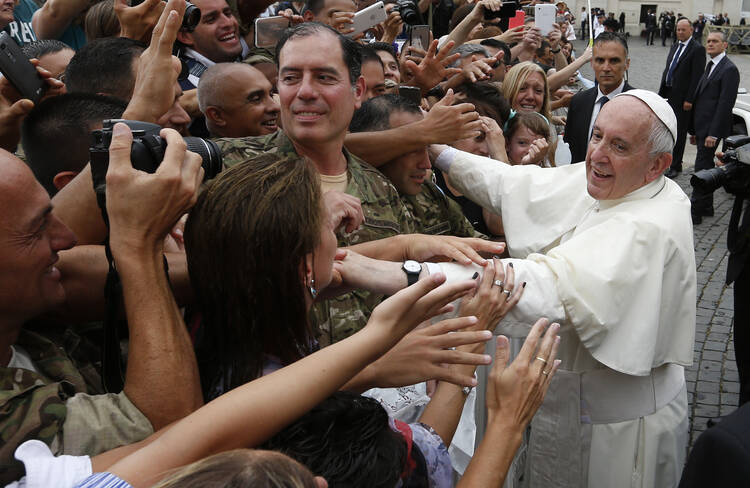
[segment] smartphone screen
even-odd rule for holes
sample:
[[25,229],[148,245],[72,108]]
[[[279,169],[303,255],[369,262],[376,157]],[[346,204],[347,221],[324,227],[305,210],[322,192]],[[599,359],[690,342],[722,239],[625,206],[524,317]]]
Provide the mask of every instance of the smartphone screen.
[[267,48],[271,48],[275,47],[286,29],[289,27],[289,20],[282,16],[273,16],[275,17],[259,18],[255,20],[254,38],[256,47]]
[[415,25],[411,26],[409,35],[410,45],[426,51],[428,50],[430,42],[430,31],[428,25]]

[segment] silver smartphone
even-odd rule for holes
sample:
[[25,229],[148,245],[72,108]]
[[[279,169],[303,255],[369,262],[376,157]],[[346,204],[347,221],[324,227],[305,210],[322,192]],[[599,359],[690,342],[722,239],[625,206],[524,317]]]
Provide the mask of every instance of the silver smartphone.
[[411,46],[427,51],[429,47],[430,43],[430,29],[428,25],[414,25],[409,28],[409,42]]
[[274,17],[256,18],[254,25],[254,41],[256,47],[265,48],[274,48],[282,36],[284,32],[289,26],[289,20],[282,16],[272,16]]
[[355,13],[352,24],[348,27],[354,28],[354,31],[348,34],[348,36],[353,36],[362,33],[387,19],[387,15],[383,1],[379,1]]

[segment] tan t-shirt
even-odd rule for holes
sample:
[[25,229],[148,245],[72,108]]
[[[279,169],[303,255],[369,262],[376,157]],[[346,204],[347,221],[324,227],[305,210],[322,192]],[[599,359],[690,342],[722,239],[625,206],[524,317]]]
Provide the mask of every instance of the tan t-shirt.
[[348,181],[347,172],[337,175],[329,176],[331,175],[320,175],[321,181],[321,188],[324,193],[333,190],[344,192],[346,191]]

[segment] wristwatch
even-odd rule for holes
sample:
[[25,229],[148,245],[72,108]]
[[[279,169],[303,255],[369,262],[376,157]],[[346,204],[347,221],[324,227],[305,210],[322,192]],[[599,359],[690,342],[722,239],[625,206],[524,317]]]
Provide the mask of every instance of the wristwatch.
[[416,261],[412,260],[406,260],[402,266],[402,270],[406,273],[408,286],[410,286],[418,281],[419,274],[420,274],[422,269],[420,264]]

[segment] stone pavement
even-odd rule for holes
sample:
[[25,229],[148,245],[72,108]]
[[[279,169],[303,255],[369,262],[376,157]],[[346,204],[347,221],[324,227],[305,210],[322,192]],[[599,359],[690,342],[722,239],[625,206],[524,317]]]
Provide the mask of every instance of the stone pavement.
[[[732,336],[733,314],[733,287],[725,285],[727,260],[726,235],[734,197],[720,189],[715,192],[715,217],[704,218],[702,224],[694,226],[694,240],[697,270],[697,301],[696,338],[694,348],[694,364],[686,370],[690,423],[690,447],[706,427],[707,419],[730,413],[737,408],[739,393],[739,385]],[[664,48],[659,44],[646,47],[644,39],[630,37],[629,42],[630,68],[628,72],[630,84],[636,87],[657,91],[670,47],[669,42]],[[684,171],[676,180],[689,196],[691,191],[689,176],[694,166],[695,147],[687,143],[683,160]],[[738,66],[741,78],[740,86],[750,90],[750,55],[730,55],[731,60]],[[586,45],[586,41],[573,41],[576,52],[582,52]],[[593,72],[588,64],[581,71],[584,76],[593,79]]]

